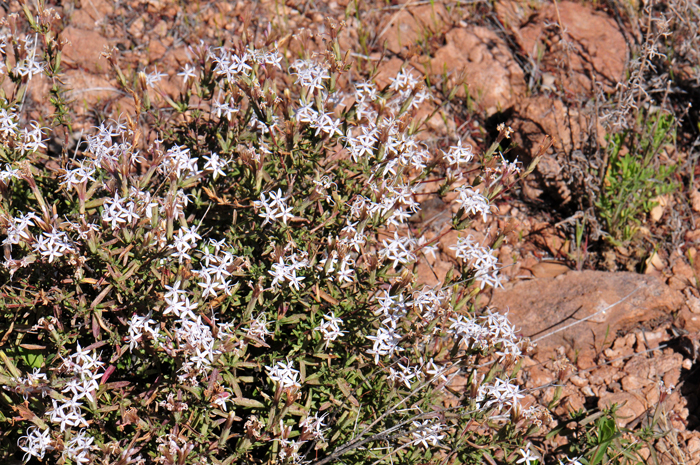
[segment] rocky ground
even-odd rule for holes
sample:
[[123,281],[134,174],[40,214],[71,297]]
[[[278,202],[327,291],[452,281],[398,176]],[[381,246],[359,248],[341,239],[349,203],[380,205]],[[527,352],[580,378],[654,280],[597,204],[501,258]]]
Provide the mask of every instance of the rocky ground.
[[[504,231],[508,240],[500,247],[499,258],[508,281],[504,288],[491,293],[483,304],[507,313],[522,333],[537,344],[518,375],[532,397],[547,403],[558,398],[554,413],[562,420],[571,412],[619,403],[619,423],[633,429],[654,422],[660,437],[644,452],[664,463],[700,464],[700,418],[698,356],[700,327],[699,258],[695,260],[700,239],[700,197],[695,182],[697,114],[686,105],[698,101],[698,69],[691,60],[693,43],[664,69],[642,77],[650,82],[648,106],[662,100],[651,91],[667,83],[663,103],[685,116],[675,146],[664,147],[659,156],[678,165],[679,190],[663,198],[643,220],[641,241],[612,248],[601,239],[601,226],[583,200],[597,181],[590,170],[603,161],[611,122],[627,109],[618,85],[633,80],[633,60],[649,41],[643,6],[636,2],[458,1],[252,1],[82,0],[54,5],[63,18],[63,79],[78,117],[68,138],[79,139],[81,130],[132,107],[132,97],[119,89],[103,52],[110,52],[125,72],[159,70],[167,75],[158,85],[164,95],[176,95],[180,88],[179,72],[191,45],[228,43],[250,26],[259,42],[269,35],[288,46],[290,57],[302,50],[322,50],[333,23],[345,23],[339,35],[341,46],[352,54],[356,77],[373,74],[380,87],[406,63],[429,79],[435,98],[420,111],[429,117],[425,137],[435,150],[458,138],[483,151],[493,141],[498,123],[506,123],[515,130],[509,156],[528,164],[548,135],[553,142],[528,182],[517,187],[509,197],[501,198],[492,217],[466,232],[487,243]],[[423,208],[412,224],[414,233],[439,242],[439,254],[423,258],[419,266],[423,282],[434,285],[452,266],[458,233],[442,234],[449,215],[436,192],[437,183],[424,183],[417,199]],[[39,115],[48,82],[35,79],[29,91],[27,108]],[[583,243],[574,240],[575,224],[585,216],[588,222]],[[17,10],[20,6],[11,1],[0,6],[0,17]],[[663,3],[671,8],[647,17],[683,7],[684,1]]]

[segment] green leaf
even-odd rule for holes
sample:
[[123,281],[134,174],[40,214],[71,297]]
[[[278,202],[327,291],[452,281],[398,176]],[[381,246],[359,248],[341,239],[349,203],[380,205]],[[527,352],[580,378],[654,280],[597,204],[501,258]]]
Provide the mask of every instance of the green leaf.
[[247,398],[233,398],[232,400],[234,404],[244,407],[260,409],[265,409],[266,407],[264,404],[256,400]]

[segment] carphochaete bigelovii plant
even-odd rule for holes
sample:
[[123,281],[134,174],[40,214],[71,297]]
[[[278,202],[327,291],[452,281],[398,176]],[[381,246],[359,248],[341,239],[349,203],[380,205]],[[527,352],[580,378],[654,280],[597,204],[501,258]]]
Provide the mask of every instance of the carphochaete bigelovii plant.
[[521,408],[522,393],[510,376],[523,348],[506,316],[489,312],[477,315],[473,303],[481,288],[500,285],[499,267],[491,248],[465,234],[454,247],[461,264],[438,287],[416,286],[414,271],[419,253],[435,252],[436,243],[414,238],[407,220],[418,211],[417,184],[438,172],[444,180],[442,193],[456,192],[453,227],[461,229],[491,214],[491,201],[512,184],[520,168],[490,153],[477,160],[470,147],[460,144],[433,154],[416,139],[415,109],[431,95],[407,68],[381,90],[372,81],[356,82],[352,93],[336,90],[347,68],[334,40],[328,52],[292,62],[274,45],[192,46],[192,59],[176,77],[183,91],[175,98],[160,90],[161,72],[138,73],[130,83],[113,56],[109,57],[121,84],[134,97],[135,111],[117,120],[104,121],[61,156],[46,153],[50,133],[69,128],[58,90],[54,89],[56,113],[51,129],[22,119],[22,103],[32,76],[43,71],[53,80],[59,71],[60,44],[50,10],[35,17],[27,10],[31,31],[23,35],[17,29],[0,39],[4,79],[11,79],[15,92],[0,100],[0,155],[5,165],[0,173],[0,230],[4,254],[0,276],[0,456],[68,463],[170,464],[241,463],[480,463],[485,457],[508,461],[536,461],[526,438],[547,414],[539,407]]

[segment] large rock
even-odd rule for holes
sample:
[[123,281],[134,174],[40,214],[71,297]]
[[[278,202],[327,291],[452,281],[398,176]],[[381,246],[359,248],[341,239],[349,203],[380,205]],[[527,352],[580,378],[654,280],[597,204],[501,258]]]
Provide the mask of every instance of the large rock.
[[80,69],[72,69],[66,71],[63,76],[63,80],[69,90],[68,94],[77,115],[83,115],[97,106],[103,107],[108,102],[127,95],[122,91],[118,89],[116,83],[99,74],[92,74]]
[[544,62],[546,68],[552,66],[562,68],[565,88],[575,93],[593,88],[592,76],[609,91],[613,90],[619,81],[623,79],[627,54],[627,47],[625,39],[616,23],[611,17],[596,11],[585,5],[568,1],[564,1],[557,4],[549,4],[532,17],[523,27],[516,31],[516,36],[524,52],[536,63]]
[[654,277],[630,273],[612,273],[592,271],[577,272],[573,271],[551,278],[542,278],[507,284],[505,288],[494,291],[490,306],[503,313],[507,312],[511,321],[523,335],[531,338],[543,349],[559,347],[587,352],[594,348],[600,351],[604,341],[611,343],[619,333],[625,333],[639,326],[654,326],[672,318],[670,314],[682,305],[682,296]]
[[489,116],[512,106],[520,96],[524,94],[526,89],[523,71],[514,59],[505,41],[488,28],[476,26],[468,28],[454,28],[446,34],[446,45],[437,50],[433,58],[423,58],[424,71],[436,80],[447,74],[448,82],[442,84],[449,88],[460,86],[456,96],[467,97],[462,84],[466,84],[471,99]]
[[413,46],[434,36],[445,28],[445,20],[449,16],[447,11],[441,3],[425,5],[415,7],[403,8],[385,19],[380,25],[380,43],[384,43],[387,49],[396,54],[400,53]]
[[69,26],[61,34],[61,38],[68,41],[63,50],[62,58],[64,63],[69,67],[76,67],[84,69],[94,73],[105,73],[109,71],[109,62],[101,55],[109,45],[109,41],[98,32],[93,30],[81,29]]

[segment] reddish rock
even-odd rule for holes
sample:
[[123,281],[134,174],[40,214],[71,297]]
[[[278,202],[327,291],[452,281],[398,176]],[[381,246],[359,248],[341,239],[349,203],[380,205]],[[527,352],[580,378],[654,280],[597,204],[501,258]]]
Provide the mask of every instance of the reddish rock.
[[696,212],[700,212],[700,191],[693,189],[690,194],[689,198],[691,202],[691,206],[692,210]]
[[625,336],[616,339],[612,347],[604,350],[603,352],[608,361],[612,361],[612,365],[616,367],[621,367],[624,363],[626,358],[635,353],[634,348],[636,340],[636,333],[630,333]]
[[539,2],[527,2],[512,0],[501,0],[494,2],[494,6],[497,16],[506,28],[517,31],[529,17],[537,11],[538,5]]
[[379,31],[382,31],[379,42],[385,44],[388,50],[398,54],[420,42],[433,36],[445,27],[445,20],[448,14],[444,6],[439,3],[428,5],[411,8],[402,9],[388,17],[379,27]]
[[508,311],[511,320],[524,336],[528,336],[542,348],[554,348],[563,345],[572,350],[599,349],[606,338],[610,342],[611,336],[619,332],[626,333],[650,320],[659,321],[670,318],[670,314],[682,305],[682,296],[670,289],[656,278],[632,273],[610,273],[594,271],[572,272],[552,278],[542,278],[506,284],[504,288],[494,290],[490,306],[504,312]]
[[681,373],[680,368],[676,367],[664,373],[663,378],[664,385],[670,388],[674,387],[679,383]]
[[649,463],[648,461],[651,456],[651,452],[649,448],[650,447],[644,446],[642,447],[641,447],[637,453],[644,461],[644,463]]
[[91,0],[88,2],[82,2],[82,8],[76,8],[70,16],[70,23],[72,26],[87,29],[92,29],[106,21],[108,15],[114,13],[114,2],[107,0]]
[[104,102],[118,97],[124,93],[116,87],[116,84],[105,78],[100,76],[88,73],[78,69],[65,71],[63,78],[67,88],[72,89],[69,93],[70,98],[76,105],[76,109],[85,108],[92,108],[96,102]]
[[579,388],[587,385],[588,381],[584,378],[580,376],[576,375],[572,375],[569,379],[570,382]]
[[527,384],[527,388],[539,388],[546,385],[550,383],[554,380],[554,376],[551,372],[540,365],[536,365],[527,370],[530,378]]
[[546,190],[548,194],[562,204],[570,202],[572,198],[570,186],[571,180],[565,177],[563,167],[557,154],[564,153],[570,154],[574,151],[583,149],[587,139],[586,135],[591,127],[597,127],[598,142],[603,148],[606,144],[604,128],[590,112],[580,111],[574,106],[565,103],[558,97],[539,95],[520,99],[515,106],[515,112],[510,124],[514,131],[513,139],[515,143],[511,154],[528,164],[538,151],[546,134],[552,138],[552,146],[539,161],[533,177],[525,183],[523,193],[529,198],[536,199]]
[[686,304],[688,307],[691,313],[696,314],[700,314],[700,299],[691,294],[690,292],[686,292],[685,294],[686,300]]
[[655,364],[651,359],[643,357],[634,357],[628,361],[624,367],[624,371],[627,373],[633,373],[641,380],[645,380],[651,382],[655,380],[656,370],[653,365]]
[[682,328],[692,333],[700,332],[700,314],[692,312],[688,307],[684,306],[679,313],[676,320],[677,324]]
[[437,259],[432,265],[423,260],[419,260],[416,272],[417,277],[416,284],[424,284],[430,286],[434,286],[443,282],[448,271],[454,267],[452,263]]
[[565,89],[576,93],[582,90],[592,91],[593,85],[590,76],[595,76],[596,82],[603,85],[607,91],[612,91],[623,78],[627,56],[626,42],[614,19],[585,5],[564,0],[555,4],[550,4],[535,15],[515,34],[523,50],[534,61],[544,60],[544,68],[559,68]]
[[633,374],[630,374],[621,379],[621,384],[622,388],[626,391],[635,391],[641,389],[645,386],[649,384],[651,381],[647,379],[643,379]]
[[109,71],[109,65],[106,59],[100,55],[109,44],[108,40],[95,31],[80,29],[70,26],[61,33],[61,37],[69,42],[64,48],[62,58],[66,66],[78,67],[86,69],[94,73],[105,73]]
[[688,243],[693,243],[700,242],[700,229],[696,229],[691,231],[687,231],[684,236],[685,241]]
[[695,270],[681,258],[672,266],[673,276],[669,279],[668,284],[672,287],[674,287],[679,290],[683,290],[687,287],[695,285],[696,276]]
[[636,333],[629,333],[623,337],[617,338],[613,344],[613,350],[617,351],[627,349],[625,348],[633,349],[634,345],[636,341]]
[[[517,105],[517,116],[512,125],[516,132],[516,142],[521,142],[526,145],[531,146],[540,145],[542,133],[552,137],[553,147],[557,152],[565,151],[569,152],[573,149],[578,149],[582,147],[584,141],[581,135],[583,131],[587,131],[588,125],[597,123],[591,121],[591,116],[578,111],[576,107],[564,103],[561,99],[542,95],[522,99]],[[598,143],[606,146],[605,131],[598,121]],[[558,167],[551,167],[549,171],[556,171]]]
[[596,369],[591,372],[588,378],[590,385],[605,385],[614,382],[616,375],[619,379],[619,370],[609,365],[605,365]]
[[587,370],[591,368],[596,366],[596,363],[594,359],[595,352],[591,350],[587,350],[580,353],[576,359],[576,365],[579,370]]
[[585,408],[585,397],[579,392],[573,392],[564,399],[564,404],[567,408],[569,412],[577,412]]
[[604,394],[600,399],[598,403],[598,408],[601,409],[609,407],[613,404],[617,404],[619,407],[617,410],[617,422],[620,427],[624,427],[628,423],[632,421],[645,412],[646,408],[645,403],[638,396],[631,393],[621,392],[620,393]]
[[433,58],[423,58],[423,65],[426,73],[437,79],[446,74],[449,82],[443,83],[448,89],[458,86],[457,96],[466,97],[463,86],[467,86],[470,98],[489,115],[511,107],[526,90],[523,71],[514,59],[505,42],[493,31],[484,27],[473,27],[469,28],[455,28],[446,34],[446,45],[439,49]]
[[669,338],[668,334],[663,330],[658,330],[654,331],[640,331],[635,333],[637,340],[637,352],[641,352],[659,347],[660,344],[668,340]]
[[683,357],[680,353],[676,353],[671,349],[665,349],[663,355],[659,357],[655,357],[653,360],[655,364],[657,372],[662,375],[672,370],[677,369],[681,367],[683,362]]

